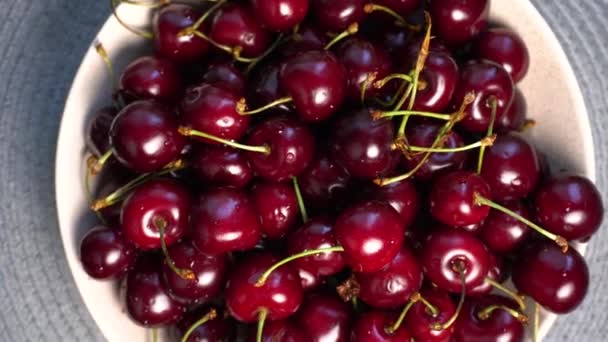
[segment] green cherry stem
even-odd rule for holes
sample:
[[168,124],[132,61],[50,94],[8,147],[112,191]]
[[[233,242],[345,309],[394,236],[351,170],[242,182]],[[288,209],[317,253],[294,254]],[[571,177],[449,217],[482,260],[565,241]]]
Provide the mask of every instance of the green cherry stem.
[[436,322],[431,325],[431,329],[437,331],[441,331],[446,329],[453,325],[457,319],[463,307],[466,295],[466,276],[465,267],[462,262],[457,262],[454,266],[454,270],[458,271],[461,283],[461,292],[458,304],[455,312],[446,322],[442,323]]
[[452,148],[447,148],[441,147],[437,148],[407,145],[403,144],[400,139],[399,143],[396,142],[393,149],[400,149],[403,153],[420,152],[443,153],[451,153],[467,151],[472,149],[481,148],[487,146],[491,146],[494,142],[497,136],[493,135],[492,136],[484,138],[474,143],[463,146]]
[[347,37],[353,35],[357,33],[359,29],[359,26],[357,22],[350,24],[346,29],[337,35],[328,43],[324,46],[324,50],[328,50],[337,43]]
[[417,292],[410,296],[409,301],[401,311],[397,319],[390,325],[385,327],[385,332],[390,335],[393,335],[399,328],[402,324],[406,316],[406,315],[414,304],[421,300],[421,295]]
[[205,138],[216,142],[221,143],[234,148],[247,151],[268,154],[271,152],[270,146],[266,145],[256,146],[245,145],[240,143],[225,139],[217,137],[201,131],[194,130],[188,127],[182,126],[178,127],[178,132],[183,135],[189,137],[193,136]]
[[269,311],[265,308],[261,308],[260,310],[259,308],[257,327],[256,338],[256,342],[262,342],[263,332],[264,327],[268,312]]
[[247,110],[246,98],[239,99],[236,104],[236,112],[241,115],[252,115],[260,113],[280,105],[283,104],[292,102],[292,97],[283,97],[269,103],[261,107],[257,108],[253,110]]
[[388,118],[400,116],[418,116],[432,118],[442,120],[449,120],[453,116],[450,114],[445,114],[429,112],[424,111],[404,110],[399,110],[395,111],[376,111],[372,112],[373,119],[377,120],[383,118]]
[[297,178],[297,177],[293,176],[292,179],[294,189],[298,204],[302,219],[304,223],[308,221],[308,215],[307,211],[301,192]]
[[111,92],[113,93],[117,83],[116,75],[113,67],[113,63],[111,61],[107,52],[101,42],[97,41],[95,43],[95,49],[98,55],[100,56],[104,63],[106,67],[111,83]]
[[211,7],[192,25],[191,26],[184,29],[178,33],[178,36],[182,36],[191,34],[194,31],[198,30],[198,29],[208,17],[212,14],[224,4],[227,0],[219,0]]
[[159,232],[159,237],[161,245],[161,249],[168,266],[172,271],[182,278],[186,280],[192,280],[196,279],[196,276],[192,270],[186,269],[178,268],[170,257],[166,244],[165,239],[165,232],[167,225],[166,220],[160,217],[155,217],[153,220],[154,225],[155,225]]
[[486,276],[485,281],[486,282],[496,289],[504,293],[516,302],[517,302],[521,310],[524,311],[526,310],[526,307],[524,299],[522,296],[516,293],[510,289],[506,287],[497,281]]
[[410,83],[413,81],[412,76],[409,74],[395,73],[387,76],[382,79],[373,82],[373,87],[377,89],[379,89],[383,87],[389,82],[393,80],[401,80],[405,82]]
[[540,318],[540,306],[536,301],[534,304],[534,312],[533,333],[533,341],[535,342],[539,342],[540,340],[539,330]]
[[204,316],[191,325],[182,337],[180,342],[187,342],[191,334],[199,327],[207,322],[212,320],[216,318],[217,316],[217,311],[213,308],[211,308]]
[[[492,96],[492,97],[488,99],[488,104],[490,105],[491,109],[491,117],[489,126],[487,130],[486,137],[491,136],[493,133],[493,129],[495,121],[497,109],[497,101],[496,97]],[[477,167],[477,173],[480,174],[482,169],[484,155],[485,153],[485,146],[482,146],[479,152]]]
[[151,331],[152,338],[152,342],[158,342],[158,329],[156,328],[152,328]]
[[117,21],[126,29],[131,32],[137,35],[147,39],[153,39],[154,37],[153,33],[152,32],[139,29],[133,27],[129,25],[121,19],[117,12],[117,8],[120,3],[124,2],[124,0],[110,0],[110,3],[112,14]]
[[479,311],[478,311],[477,315],[480,320],[487,320],[494,311],[499,310],[504,310],[523,324],[528,324],[528,316],[525,314],[509,307],[502,305],[491,305]]
[[107,161],[113,155],[113,151],[110,147],[110,149],[104,153],[101,157],[97,158],[93,156],[90,157],[87,161],[88,166],[90,174],[93,175],[97,175],[103,168],[103,167]]

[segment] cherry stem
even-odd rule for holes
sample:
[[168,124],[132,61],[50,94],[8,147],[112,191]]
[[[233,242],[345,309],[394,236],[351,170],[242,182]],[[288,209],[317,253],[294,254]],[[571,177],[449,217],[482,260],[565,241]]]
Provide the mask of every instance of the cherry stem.
[[[84,174],[84,190],[87,201],[89,205],[92,205],[95,200],[92,193],[90,181],[91,172],[90,172],[88,166]],[[104,217],[99,211],[95,211],[95,213],[98,218],[102,223],[107,224],[107,223]],[[88,160],[87,161],[87,165],[90,165],[89,162],[90,159],[96,160],[95,156],[90,156]]]
[[271,149],[269,145],[253,146],[238,143],[233,141],[217,137],[201,131],[194,130],[188,127],[181,126],[178,128],[178,132],[183,135],[189,137],[193,136],[205,138],[216,142],[221,143],[234,148],[247,151],[267,154],[271,154]]
[[333,247],[321,248],[313,250],[306,250],[297,254],[288,257],[276,263],[266,270],[260,277],[255,284],[256,287],[262,287],[273,272],[280,267],[294,260],[305,257],[319,254],[323,253],[340,252],[344,252],[344,248],[341,246],[335,246]]
[[[393,106],[393,111],[400,109],[403,105],[412,92],[414,87],[414,83],[410,83],[405,91],[402,96],[394,107]],[[397,137],[405,137],[405,131],[409,117],[410,116],[404,116],[401,121],[397,134]]]
[[193,25],[184,29],[178,33],[178,36],[182,36],[191,34],[199,28],[208,17],[226,2],[226,0],[219,0],[202,15]]
[[383,87],[389,82],[396,79],[402,80],[410,84],[413,80],[411,76],[411,75],[399,73],[395,73],[387,76],[382,79],[378,80],[373,83],[373,87],[379,89]]
[[384,101],[380,99],[376,98],[375,99],[376,102],[382,106],[388,108],[392,107],[397,101],[400,97],[400,96],[405,90],[405,86],[409,83],[407,82],[401,82],[401,83],[395,94],[393,95],[389,101]]
[[161,245],[161,249],[165,258],[165,260],[172,271],[182,278],[186,280],[192,280],[196,279],[196,276],[192,270],[179,268],[175,264],[171,258],[168,251],[165,240],[165,231],[167,224],[166,220],[160,217],[155,217],[153,220],[154,224],[159,232],[159,237]]
[[354,310],[357,312],[360,310],[360,306],[358,297],[356,296],[352,296],[352,298],[350,300],[352,304]]
[[419,30],[419,27],[409,24],[403,17],[393,10],[385,6],[379,5],[378,4],[368,3],[363,8],[365,13],[370,13],[376,11],[383,12],[389,15],[395,19],[400,25],[407,27],[413,30]]
[[212,320],[216,318],[217,317],[217,313],[215,309],[211,308],[205,315],[190,326],[183,336],[181,340],[181,342],[187,342],[191,334],[199,327],[207,322]]
[[432,22],[431,17],[429,13],[425,11],[425,18],[428,25],[426,31],[418,56],[417,61],[413,73],[413,79],[412,84],[413,86],[411,95],[409,99],[408,109],[410,110],[413,108],[415,100],[417,95],[419,78],[421,72],[424,67],[427,58],[429,53],[431,34]]
[[97,41],[95,43],[95,49],[97,53],[102,59],[105,65],[109,75],[111,83],[111,91],[113,94],[115,87],[116,89],[117,82],[116,75],[113,67],[113,63],[111,61],[107,52],[103,46],[101,42]]
[[362,83],[361,85],[360,100],[363,105],[365,102],[365,95],[368,88],[374,84],[378,73],[376,72],[370,72],[366,74],[366,78],[365,79]]
[[558,235],[552,233],[548,231],[531,221],[501,205],[490,200],[484,197],[478,193],[474,193],[474,198],[475,204],[480,205],[486,205],[492,208],[502,212],[507,215],[512,217],[525,224],[539,233],[548,238],[552,240],[561,248],[563,253],[567,253],[569,246],[568,241],[564,238]]
[[334,45],[343,39],[351,35],[353,35],[357,33],[359,29],[359,26],[357,22],[350,24],[346,29],[334,37],[330,42],[325,45],[324,50],[328,50]]
[[516,302],[517,302],[522,311],[526,311],[526,306],[524,300],[524,298],[510,289],[506,287],[497,281],[486,276],[485,281],[493,287],[506,294],[507,295]]
[[308,221],[308,215],[307,211],[301,192],[297,178],[297,177],[293,176],[292,179],[294,189],[298,204],[302,219],[304,223]]
[[267,317],[268,311],[267,309],[263,308],[262,307],[259,311],[258,315],[258,319],[256,337],[256,342],[262,342],[263,332],[264,325]]
[[113,15],[116,19],[121,25],[122,26],[129,31],[137,35],[147,39],[153,39],[154,37],[153,33],[152,32],[139,29],[132,27],[125,22],[121,19],[117,12],[117,6],[121,3],[125,1],[123,0],[110,0],[111,9]]
[[523,324],[528,324],[528,316],[525,314],[509,307],[502,305],[491,305],[477,312],[477,317],[481,320],[487,320],[493,312],[500,309],[505,311],[515,318]]
[[171,2],[171,0],[162,0],[153,2],[145,1],[124,0],[120,1],[122,2],[133,5],[145,7],[152,9],[161,7]]
[[107,161],[112,156],[113,152],[111,148],[109,150],[104,153],[101,157],[97,158],[93,156],[87,160],[89,171],[92,175],[97,175],[103,168],[103,167]]
[[152,338],[152,342],[158,342],[158,329],[156,328],[152,328],[151,330]]
[[402,324],[408,311],[409,311],[411,307],[421,299],[421,295],[417,292],[410,296],[410,297],[409,301],[402,310],[399,315],[396,321],[392,324],[386,327],[385,328],[385,332],[390,335],[394,334],[399,328]]
[[496,135],[492,135],[492,136],[484,138],[474,143],[463,146],[452,148],[435,148],[419,146],[414,146],[408,145],[403,143],[403,140],[396,141],[393,145],[393,149],[400,149],[404,154],[408,154],[411,152],[420,152],[443,153],[450,153],[461,152],[477,148],[481,148],[492,145],[496,139]]
[[[491,108],[491,117],[489,126],[487,130],[486,137],[488,137],[492,135],[496,116],[498,102],[496,98],[497,97],[492,96],[492,97],[488,99],[489,104]],[[484,155],[485,153],[485,146],[482,146],[479,152],[477,168],[477,173],[480,174],[482,169]]]
[[539,332],[540,312],[540,306],[536,301],[534,304],[534,312],[533,333],[533,340],[534,342],[538,342],[540,341]]
[[535,120],[531,119],[526,119],[524,123],[519,127],[518,131],[523,133],[529,130],[535,126],[536,126],[537,122]]
[[238,114],[243,115],[252,115],[260,113],[280,105],[283,104],[292,102],[292,97],[282,97],[263,106],[252,110],[247,110],[246,98],[242,98],[237,101],[235,108]]
[[420,300],[425,306],[427,310],[429,310],[432,317],[437,317],[439,314],[440,313],[438,308],[433,305],[427,300],[422,296],[420,296]]
[[437,119],[442,120],[450,120],[453,116],[450,114],[444,114],[431,112],[410,110],[398,110],[394,111],[376,111],[372,112],[372,116],[375,121],[382,118],[388,118],[400,116],[418,116]]
[[463,307],[466,295],[466,275],[465,268],[462,262],[458,262],[453,265],[455,270],[459,273],[461,284],[461,292],[458,304],[455,312],[446,322],[442,323],[436,322],[431,325],[431,329],[437,331],[441,331],[446,329],[453,325],[457,319]]
[[247,66],[245,70],[245,74],[248,75],[255,66],[261,61],[275,50],[278,46],[284,42],[283,38],[283,34],[279,34],[279,35],[270,47],[264,51],[261,55],[253,59]]

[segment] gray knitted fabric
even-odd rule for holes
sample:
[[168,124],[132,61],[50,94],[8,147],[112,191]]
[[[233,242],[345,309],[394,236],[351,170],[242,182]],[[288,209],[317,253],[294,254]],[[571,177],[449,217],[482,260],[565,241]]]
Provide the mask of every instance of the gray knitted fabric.
[[[54,191],[54,160],[56,139],[65,98],[75,72],[86,49],[108,14],[108,2],[97,0],[0,0],[0,179],[2,186],[0,193],[0,341],[102,341],[103,337],[91,318],[76,289],[65,259],[57,225]],[[608,194],[607,170],[608,164],[608,27],[606,20],[608,13],[608,0],[534,0],[535,4],[557,34],[571,61],[583,90],[591,118],[596,150],[599,184],[604,194]],[[591,268],[592,282],[585,304],[574,313],[560,318],[548,337],[547,341],[603,341],[608,333],[608,250],[608,226],[594,237],[586,257]]]

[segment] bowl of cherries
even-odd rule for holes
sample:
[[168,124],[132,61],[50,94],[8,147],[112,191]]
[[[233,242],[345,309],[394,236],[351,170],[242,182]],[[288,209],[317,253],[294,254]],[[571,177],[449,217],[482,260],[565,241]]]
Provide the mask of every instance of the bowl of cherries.
[[56,165],[56,197],[61,234],[71,270],[85,304],[108,341],[541,341],[558,315],[574,311],[584,299],[591,280],[583,255],[588,241],[601,226],[604,205],[594,183],[595,167],[589,120],[576,78],[555,36],[529,1],[449,0],[224,0],[205,1],[113,0],[109,17],[84,58],[67,99],[58,142]]

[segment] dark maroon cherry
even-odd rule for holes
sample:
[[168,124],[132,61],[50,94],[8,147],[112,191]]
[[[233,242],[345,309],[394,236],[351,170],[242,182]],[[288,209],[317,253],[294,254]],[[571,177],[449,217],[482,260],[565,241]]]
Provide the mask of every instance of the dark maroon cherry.
[[273,321],[287,318],[296,312],[302,303],[303,293],[299,278],[296,270],[292,268],[290,264],[283,265],[270,274],[269,278],[260,287],[256,284],[258,280],[266,270],[280,260],[269,253],[256,253],[248,256],[233,269],[228,281],[225,292],[226,306],[232,316],[241,322],[257,322],[260,310],[267,310],[269,320]]
[[345,74],[344,68],[338,60],[331,52],[323,50],[314,50],[300,53],[289,57],[282,65],[279,76],[280,84],[291,98],[299,116],[306,121],[317,121],[327,119],[338,110],[343,102],[346,93]]
[[224,62],[217,62],[211,63],[203,74],[201,80],[203,82],[221,88],[234,94],[242,95],[245,91],[246,80],[242,72],[237,69],[232,62],[222,61]]
[[168,250],[168,255],[177,268],[191,270],[194,274],[196,279],[184,279],[168,266],[166,259],[163,264],[162,272],[170,292],[175,298],[183,302],[192,303],[198,303],[205,302],[220,295],[224,287],[228,264],[227,256],[223,255],[211,256],[202,253],[195,247],[191,241],[186,240],[171,246]]
[[[239,99],[239,95],[219,87],[208,84],[203,84],[188,89],[180,105],[180,123],[185,126],[221,138],[229,140],[238,140],[245,134],[249,126],[250,116],[240,115],[236,110],[236,104]],[[203,138],[195,138],[204,142],[210,143],[210,140]]]
[[135,261],[136,255],[135,249],[130,242],[127,241],[120,230],[115,229],[100,225],[95,227],[86,234],[81,241],[80,246],[80,259],[84,269],[88,275],[96,279],[118,279],[124,275],[131,267]]
[[[522,246],[522,245],[530,235],[531,230],[527,225],[516,219],[508,215],[497,210],[491,210],[490,213],[484,223],[479,235],[484,244],[493,252],[499,254],[505,254],[513,252]],[[522,201],[516,200],[501,202],[500,204],[519,215],[531,220],[530,211]]]
[[120,78],[120,92],[129,99],[141,100],[148,99],[152,99],[171,104],[177,101],[182,96],[183,90],[183,81],[178,69],[170,60],[161,57],[145,56],[135,60],[128,65],[123,72]]
[[257,212],[260,221],[262,233],[268,238],[273,239],[278,239],[284,236],[296,223],[298,219],[299,211],[296,195],[293,187],[291,183],[281,182],[272,183],[259,181],[255,183],[251,189],[251,198]]
[[561,174],[553,177],[544,183],[537,192],[534,201],[534,205],[537,221],[544,228],[569,240],[584,239],[593,235],[600,227],[603,217],[604,210],[600,193],[593,183],[585,177],[569,174]]
[[[489,269],[488,273],[485,277],[486,279],[490,279],[500,283],[504,280],[506,274],[505,269],[504,260],[496,256],[492,253],[488,253]],[[482,283],[467,291],[467,296],[471,297],[475,297],[484,296],[490,294],[494,288],[492,284],[488,281],[483,281]]]
[[247,145],[257,146],[261,146],[265,145],[269,147],[270,153],[250,152],[246,153],[252,168],[259,176],[271,181],[281,181],[286,180],[301,173],[308,165],[314,157],[315,145],[314,137],[308,126],[294,119],[285,117],[277,117],[265,121],[252,128],[247,141]]
[[523,79],[527,72],[529,65],[529,52],[524,42],[518,34],[510,29],[502,28],[492,28],[481,33],[478,37],[473,45],[472,49],[474,58],[491,60],[503,66],[511,76],[514,82],[516,83]]
[[192,215],[192,238],[195,246],[202,252],[206,254],[215,255],[233,251],[250,249],[255,247],[261,235],[261,227],[253,204],[243,192],[230,188],[215,188],[202,193],[195,204]]
[[331,341],[340,342],[346,342],[350,341],[351,322],[353,314],[351,306],[343,301],[335,294],[321,292],[309,294],[305,297],[301,306],[295,316],[295,321],[299,328],[306,332],[309,337],[308,341],[315,342]]
[[256,57],[264,53],[271,43],[271,38],[270,33],[263,29],[258,18],[245,5],[233,2],[230,2],[219,8],[212,16],[210,20],[210,31],[209,36],[216,42],[231,47],[239,47],[242,49],[241,56],[251,58]]
[[184,306],[170,296],[167,288],[162,280],[161,267],[161,258],[157,255],[144,255],[139,257],[135,265],[134,269],[130,271],[127,277],[126,288],[126,307],[129,315],[137,324],[148,327],[152,327],[165,325],[177,322],[181,318],[185,311]]
[[420,197],[416,188],[412,182],[406,180],[380,187],[375,185],[370,186],[369,193],[370,198],[376,200],[385,202],[391,205],[400,215],[404,226],[409,227],[415,220],[420,210],[421,205],[420,201]]
[[104,107],[94,113],[87,126],[86,137],[85,142],[88,150],[95,156],[100,157],[110,149],[110,138],[109,136],[112,123],[118,112],[114,107]]
[[589,284],[589,273],[587,265],[584,259],[574,248],[569,248],[565,254],[561,248],[551,241],[544,239],[530,246],[519,254],[512,271],[512,280],[518,290],[522,293],[529,296],[545,308],[555,313],[564,314],[573,311],[583,300],[587,292]]
[[444,175],[438,178],[433,184],[429,195],[430,211],[433,217],[444,224],[451,226],[465,226],[482,222],[488,216],[490,209],[488,206],[475,204],[475,197],[476,193],[486,198],[490,198],[490,189],[487,183],[478,175],[474,173],[466,171],[456,171]]
[[366,15],[364,8],[366,1],[364,0],[311,0],[310,6],[311,10],[310,11],[316,23],[322,27],[326,31],[340,32],[346,29],[350,24],[361,21]]
[[501,132],[516,131],[521,129],[526,122],[527,112],[527,105],[526,100],[522,92],[517,88],[516,88],[512,104],[505,112],[496,122],[496,129]]
[[247,185],[253,177],[253,173],[246,158],[242,152],[233,148],[225,146],[200,144],[194,150],[190,157],[190,164],[195,176],[205,184],[213,184],[217,186],[231,186],[237,188],[241,188]]
[[[490,341],[519,342],[524,341],[525,328],[523,323],[504,309],[500,308],[495,309],[486,314],[487,309],[492,306],[500,306],[508,309],[519,310],[516,303],[504,297],[493,295],[488,295],[483,297],[466,299],[463,309],[456,322],[453,340],[457,342],[477,342]],[[525,319],[523,315],[521,319]]]
[[[225,319],[220,316],[207,321],[203,324],[198,326],[190,335],[186,342],[229,342],[234,340],[233,338],[236,328],[233,320],[229,319]],[[187,313],[177,324],[177,329],[181,339],[191,326],[203,317],[209,312],[209,307],[204,306]]]
[[[456,88],[459,76],[457,64],[449,54],[430,51],[427,57],[424,67],[421,72],[419,80],[423,83],[419,84],[413,109],[415,110],[435,112],[444,112],[449,105]],[[416,58],[414,59],[412,69],[415,65]]]
[[385,309],[396,308],[407,304],[411,296],[421,288],[422,284],[422,271],[415,255],[408,247],[403,246],[393,260],[386,265],[379,271],[370,273],[355,273],[355,278],[359,285],[359,298],[368,304],[376,308]]
[[125,166],[135,172],[145,173],[159,170],[179,157],[186,143],[185,138],[177,132],[178,126],[176,118],[169,108],[155,101],[137,101],[123,108],[113,122],[110,132],[110,140],[114,157]]
[[489,253],[483,243],[472,234],[460,229],[444,228],[431,233],[423,245],[420,256],[420,260],[425,276],[440,288],[449,292],[460,293],[462,288],[461,274],[464,274],[464,284],[467,290],[472,289],[483,282],[489,270]]
[[430,13],[432,18],[433,28],[439,37],[447,43],[451,45],[461,45],[471,40],[487,27],[490,4],[489,0],[434,0],[430,2]]
[[324,209],[331,205],[335,205],[343,201],[346,196],[346,190],[350,181],[350,177],[344,168],[329,157],[327,153],[323,152],[318,154],[304,171],[298,176],[298,180],[304,200],[307,205],[315,208]]
[[[252,76],[248,79],[247,88],[247,103],[253,108],[257,108],[261,107],[286,96],[285,89],[280,85],[279,76],[282,64],[279,60],[271,60],[264,63],[253,71]],[[294,112],[293,103],[289,102],[274,106],[266,111],[271,113],[290,114]]]
[[191,26],[197,21],[203,12],[194,7],[182,4],[169,4],[156,12],[153,21],[153,28],[155,49],[157,53],[178,63],[187,63],[194,62],[203,58],[209,49],[209,43],[205,40],[192,34],[188,35],[178,35],[182,30]]
[[391,315],[385,312],[379,311],[369,311],[359,316],[357,320],[354,322],[350,341],[355,342],[396,342],[409,341],[413,340],[411,335],[406,328],[402,325],[395,331],[391,333],[387,331],[387,327],[394,323],[396,319],[395,315]]
[[405,320],[406,327],[416,341],[440,342],[449,341],[454,331],[453,325],[445,329],[439,330],[432,329],[432,324],[444,324],[454,315],[456,308],[447,292],[434,288],[430,287],[421,289],[421,295],[432,305],[438,310],[437,315],[433,315],[424,303],[421,301],[416,302],[410,309],[407,314]]
[[[265,323],[262,334],[261,342],[309,342],[310,340],[309,336],[291,320],[281,320],[279,321],[269,321]],[[257,342],[256,337],[257,329],[253,326],[249,334],[248,342]]]
[[186,234],[189,227],[190,212],[192,204],[192,199],[187,189],[176,181],[169,179],[155,179],[147,182],[135,189],[123,202],[121,214],[121,225],[126,237],[137,247],[141,249],[157,249],[161,247],[160,230],[163,229],[164,241],[167,245],[173,244]]
[[249,0],[253,13],[264,27],[272,31],[286,31],[291,29],[303,21],[307,13],[309,4],[309,0]]
[[290,41],[286,42],[276,53],[284,58],[291,56],[298,53],[313,50],[321,50],[329,43],[330,37],[327,36],[326,32],[313,23],[307,22],[303,22],[299,27],[297,32]]
[[338,218],[335,225],[335,235],[338,242],[344,249],[344,256],[347,264],[356,272],[377,272],[396,257],[404,241],[405,230],[400,216],[390,205],[372,201],[355,205],[343,211]]

